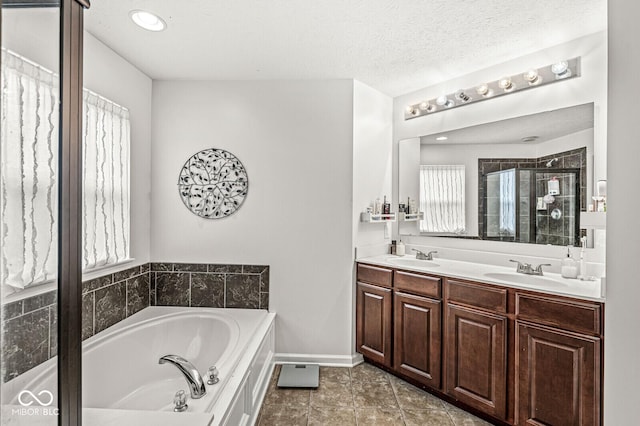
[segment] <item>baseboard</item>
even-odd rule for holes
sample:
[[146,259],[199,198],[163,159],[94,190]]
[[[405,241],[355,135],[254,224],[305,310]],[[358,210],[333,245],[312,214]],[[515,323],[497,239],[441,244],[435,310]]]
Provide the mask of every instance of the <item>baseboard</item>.
[[351,355],[331,355],[309,354],[277,353],[276,353],[274,357],[275,364],[290,364],[303,363],[318,364],[322,366],[347,367],[353,367],[363,362],[364,361],[362,355],[358,353]]

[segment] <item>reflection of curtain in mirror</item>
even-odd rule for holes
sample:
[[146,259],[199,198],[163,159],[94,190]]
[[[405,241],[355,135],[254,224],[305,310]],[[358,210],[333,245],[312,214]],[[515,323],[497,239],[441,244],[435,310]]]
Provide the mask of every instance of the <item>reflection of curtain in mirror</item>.
[[516,225],[515,192],[515,170],[510,170],[510,171],[500,173],[500,200],[499,231],[501,235],[515,236]]
[[[2,74],[1,171],[0,184],[1,200],[0,211],[2,255],[2,283],[18,288],[54,279],[57,271],[57,224],[58,76],[23,57],[2,49]],[[127,259],[129,251],[129,120],[128,110],[84,89],[84,117],[85,126],[83,136],[84,187],[83,200],[84,229],[83,242],[83,268],[87,269]]]
[[420,165],[420,210],[424,212],[424,218],[420,223],[420,232],[461,233],[465,232],[465,165]]
[[1,194],[2,282],[17,288],[54,278],[57,266],[57,195],[58,103],[58,79],[55,74],[10,52],[2,49],[2,62],[1,176],[0,180]]

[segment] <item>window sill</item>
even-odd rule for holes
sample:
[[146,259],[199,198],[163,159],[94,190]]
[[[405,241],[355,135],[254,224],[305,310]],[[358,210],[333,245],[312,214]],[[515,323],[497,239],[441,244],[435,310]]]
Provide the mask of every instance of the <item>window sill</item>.
[[[21,290],[15,289],[6,284],[2,290],[2,305],[22,300],[52,291],[57,289],[57,280],[54,279],[31,285]],[[83,272],[82,277],[83,282],[96,278],[124,270],[132,266],[135,262],[135,258],[131,258],[113,264],[97,267]],[[10,293],[7,291],[13,291]]]

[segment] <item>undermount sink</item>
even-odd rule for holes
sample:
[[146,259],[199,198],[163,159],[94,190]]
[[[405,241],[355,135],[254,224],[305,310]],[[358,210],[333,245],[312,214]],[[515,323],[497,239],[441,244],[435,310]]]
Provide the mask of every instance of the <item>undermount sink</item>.
[[432,267],[436,267],[440,266],[440,265],[428,260],[423,260],[414,258],[398,257],[392,257],[386,259],[389,263],[400,266],[415,267],[425,267],[427,268]]
[[568,285],[566,283],[550,278],[542,276],[529,275],[516,273],[486,273],[483,275],[488,278],[517,283],[528,285],[541,286],[559,286],[563,287]]

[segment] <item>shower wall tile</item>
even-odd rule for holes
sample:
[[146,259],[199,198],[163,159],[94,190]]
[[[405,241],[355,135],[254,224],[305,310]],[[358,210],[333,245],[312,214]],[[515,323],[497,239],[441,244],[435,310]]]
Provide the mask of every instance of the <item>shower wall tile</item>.
[[54,290],[49,292],[32,297],[28,298],[23,301],[23,312],[25,313],[39,309],[56,303],[57,297],[57,291]]
[[[164,305],[203,307],[215,307],[261,309],[268,309],[269,279],[270,270],[268,265],[203,264],[186,264],[164,262],[151,264],[151,304]],[[172,272],[168,272],[167,265],[171,265]],[[153,269],[158,266],[158,270]]]
[[191,306],[196,307],[212,307],[221,308],[225,306],[225,274],[213,274],[195,273],[191,275]]
[[49,359],[50,343],[49,337],[50,323],[49,307],[45,307],[5,321],[3,325],[4,337],[2,348],[2,378],[4,383]]
[[233,308],[259,309],[260,294],[260,279],[259,275],[239,274],[232,274],[227,276],[225,296],[226,298],[226,307]]
[[94,307],[95,293],[91,292],[83,295],[82,298],[82,331],[81,329],[82,341],[90,337],[94,334]]
[[94,331],[97,333],[109,327],[126,318],[126,286],[125,281],[100,289],[95,292],[95,312]]
[[126,280],[126,317],[130,316],[146,307],[150,306],[150,291],[149,293],[150,284],[149,273],[144,273],[146,274],[130,278]]
[[186,273],[160,272],[156,272],[155,275],[156,299],[156,304],[159,306],[189,306],[190,292],[190,274]]
[[174,271],[185,272],[207,272],[207,264],[201,264],[181,263],[174,263],[173,265],[173,269]]

